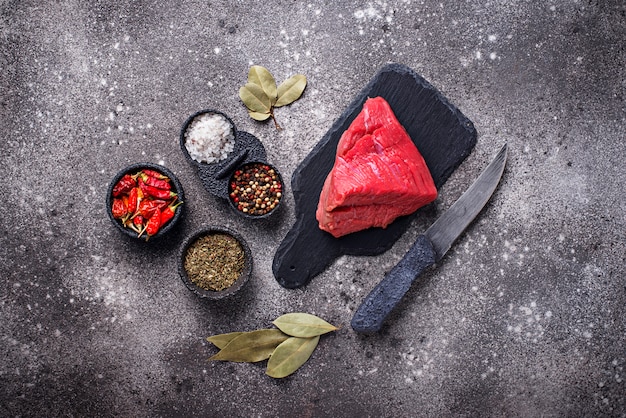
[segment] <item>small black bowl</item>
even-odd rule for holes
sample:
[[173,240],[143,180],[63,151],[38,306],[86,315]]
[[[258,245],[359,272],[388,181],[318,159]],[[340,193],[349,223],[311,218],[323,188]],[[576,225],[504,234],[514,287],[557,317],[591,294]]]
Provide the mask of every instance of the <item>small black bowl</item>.
[[210,164],[209,165],[222,163],[224,160],[214,162],[210,163],[194,160],[189,153],[186,146],[186,133],[191,124],[195,119],[207,114],[213,114],[221,116],[229,122],[232,128],[235,143],[234,145],[235,149],[231,151],[226,160],[231,156],[237,152],[237,130],[235,125],[231,119],[225,114],[219,111],[211,109],[204,109],[206,110],[201,110],[191,115],[183,124],[180,134],[180,147],[188,161],[196,165],[202,166],[203,165]]
[[[272,165],[265,162],[248,162],[238,167],[233,173],[229,179],[228,184],[228,200],[231,207],[242,216],[249,219],[265,219],[271,216],[277,212],[284,198],[284,183],[279,171]],[[261,177],[266,170],[266,168],[274,171],[273,177],[270,177],[270,182],[276,181],[279,187],[265,190],[265,194],[260,197],[268,197],[272,201],[271,199],[276,198],[275,194],[280,193],[273,208],[269,209],[265,208],[254,207],[255,202],[241,197],[241,191],[237,194],[233,194],[233,185],[241,185],[246,188],[245,182],[250,180],[259,182],[259,187],[263,187],[266,183],[264,177],[255,178],[252,173],[255,168],[260,170]],[[251,175],[249,179],[238,179],[237,177],[247,172]],[[246,202],[249,206],[247,207],[243,206]],[[255,193],[253,188],[251,194]],[[261,204],[265,203],[262,199]]]
[[[190,236],[184,241],[180,249],[178,257],[179,263],[178,270],[181,278],[186,287],[200,297],[213,300],[220,300],[232,296],[242,289],[249,279],[252,273],[253,265],[253,260],[251,251],[248,245],[241,235],[236,232],[225,227],[217,226],[209,226],[201,229]],[[244,254],[244,264],[243,271],[231,286],[223,290],[215,291],[203,288],[195,284],[188,275],[184,265],[188,249],[200,238],[212,234],[224,234],[235,238],[242,247]]]
[[113,189],[118,182],[127,174],[133,175],[144,169],[148,169],[156,171],[170,178],[171,190],[177,194],[177,201],[184,202],[184,193],[182,185],[174,174],[168,169],[160,165],[151,163],[136,163],[125,168],[116,174],[112,180],[108,188],[106,198],[106,207],[108,216],[117,229],[129,237],[147,241],[148,239],[152,240],[157,239],[165,235],[175,227],[182,216],[184,209],[184,203],[179,206],[175,211],[174,217],[164,226],[160,228],[155,235],[149,236],[144,232],[141,236],[131,228],[124,226],[120,220],[115,218],[112,213],[113,195]]

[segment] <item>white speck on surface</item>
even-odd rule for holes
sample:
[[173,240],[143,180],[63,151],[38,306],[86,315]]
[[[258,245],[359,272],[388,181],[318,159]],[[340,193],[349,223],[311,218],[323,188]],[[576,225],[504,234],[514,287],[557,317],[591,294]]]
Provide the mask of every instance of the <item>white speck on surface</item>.
[[358,19],[380,19],[383,17],[380,13],[376,8],[371,5],[370,4],[367,8],[363,9],[356,10],[354,13],[354,17]]
[[532,314],[532,310],[530,308],[522,306],[520,306],[519,309],[522,312],[526,315],[530,315]]
[[507,331],[512,332],[517,335],[522,336],[536,343],[544,334],[544,322],[548,320],[553,314],[546,314],[551,311],[547,311],[543,316],[537,311],[538,305],[536,301],[532,301],[526,305],[519,305],[515,311],[513,304],[509,304],[509,318],[507,327]]

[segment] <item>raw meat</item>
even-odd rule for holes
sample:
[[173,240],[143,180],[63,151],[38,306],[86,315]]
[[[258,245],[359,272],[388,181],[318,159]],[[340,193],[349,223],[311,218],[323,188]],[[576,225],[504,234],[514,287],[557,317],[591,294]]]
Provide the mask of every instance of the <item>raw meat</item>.
[[396,118],[389,104],[381,97],[367,99],[362,110],[339,140],[335,162],[323,185],[316,213],[316,217],[320,228],[336,237],[373,227],[385,227],[398,217],[410,214],[436,199],[437,191],[426,163],[408,134]]

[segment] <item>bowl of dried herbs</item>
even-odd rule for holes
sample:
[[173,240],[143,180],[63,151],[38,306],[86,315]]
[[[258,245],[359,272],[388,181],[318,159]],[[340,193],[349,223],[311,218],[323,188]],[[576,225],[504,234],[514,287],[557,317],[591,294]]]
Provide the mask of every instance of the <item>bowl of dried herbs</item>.
[[243,288],[251,275],[253,262],[250,249],[243,237],[237,232],[221,226],[209,226],[201,229],[190,236],[184,241],[181,247],[179,257],[179,273],[184,284],[197,295],[204,298],[216,300],[222,299],[233,295]]

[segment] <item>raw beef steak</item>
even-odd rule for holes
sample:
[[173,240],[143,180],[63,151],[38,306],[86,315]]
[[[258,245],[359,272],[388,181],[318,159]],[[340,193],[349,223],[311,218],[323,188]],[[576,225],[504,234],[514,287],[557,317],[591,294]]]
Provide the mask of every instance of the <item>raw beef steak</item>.
[[385,227],[398,217],[409,214],[436,199],[437,191],[426,163],[404,128],[398,121],[386,100],[381,97],[367,99],[362,110],[339,140],[334,166],[325,180],[316,212],[316,218],[321,229],[337,237],[372,227]]

